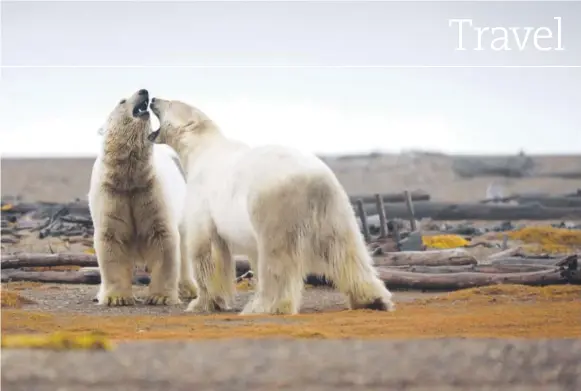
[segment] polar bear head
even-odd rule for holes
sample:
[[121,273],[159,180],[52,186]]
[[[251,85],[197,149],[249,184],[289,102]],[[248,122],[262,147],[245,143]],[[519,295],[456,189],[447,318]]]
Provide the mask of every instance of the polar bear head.
[[148,110],[149,100],[149,92],[145,89],[141,89],[129,97],[121,99],[110,113],[104,125],[100,128],[99,133],[105,135],[108,140],[112,141],[116,140],[120,142],[129,142],[136,139],[143,140],[151,133],[151,127],[150,114]]
[[160,128],[150,134],[149,139],[158,143],[167,144],[177,150],[186,142],[185,138],[192,136],[202,135],[215,128],[211,120],[200,110],[183,102],[176,100],[166,100],[158,98],[152,98],[150,107],[154,114],[158,117],[160,124]]

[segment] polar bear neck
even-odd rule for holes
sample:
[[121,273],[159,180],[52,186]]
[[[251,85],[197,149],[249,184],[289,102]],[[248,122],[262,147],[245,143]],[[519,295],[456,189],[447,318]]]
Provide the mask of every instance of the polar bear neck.
[[140,189],[149,187],[153,173],[152,162],[153,148],[153,144],[143,137],[144,131],[139,133],[131,134],[131,132],[124,133],[118,133],[112,132],[106,135],[104,145],[103,162],[106,173],[105,185],[112,191],[116,192],[129,193],[137,191]]
[[204,134],[194,133],[183,134],[178,147],[173,147],[177,152],[187,177],[188,175],[201,160],[208,159],[218,161],[224,160],[224,158],[242,149],[249,148],[246,144],[235,140],[229,139],[220,132],[213,132]]

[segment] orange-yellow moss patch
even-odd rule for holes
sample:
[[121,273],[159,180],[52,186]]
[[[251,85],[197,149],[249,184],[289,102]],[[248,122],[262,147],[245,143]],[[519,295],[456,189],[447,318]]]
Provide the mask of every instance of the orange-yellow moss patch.
[[455,291],[440,296],[428,298],[423,300],[424,303],[469,301],[473,303],[478,302],[502,302],[506,303],[513,302],[524,302],[532,300],[553,302],[560,301],[577,301],[581,302],[581,286],[575,285],[559,285],[540,287],[533,287],[524,285],[510,284],[501,284],[482,287],[472,288]]
[[422,241],[424,245],[431,248],[444,249],[463,247],[469,244],[467,240],[460,236],[456,235],[434,235],[432,236],[423,236]]
[[20,290],[42,288],[46,286],[47,285],[39,282],[23,281],[15,281],[13,282],[8,282],[3,284],[3,289],[5,288],[9,290]]
[[70,334],[59,332],[46,335],[34,335],[28,334],[16,335],[3,335],[1,341],[2,348],[16,349],[23,348],[61,350],[81,349],[111,350],[115,345],[102,335],[96,333],[74,334]]
[[5,290],[3,289],[0,293],[1,308],[21,308],[25,304],[32,304],[36,303],[32,300],[24,297],[19,294],[20,293]]
[[[2,334],[7,335],[19,333],[45,334],[60,331],[75,334],[94,332],[101,333],[114,340],[132,340],[151,339],[164,340],[179,339],[256,338],[284,337],[291,338],[404,338],[481,337],[500,338],[513,337],[536,338],[562,338],[581,337],[581,300],[579,287],[561,286],[541,288],[510,286],[497,286],[454,292],[437,301],[425,300],[409,303],[400,303],[396,311],[389,313],[364,310],[352,311],[338,311],[292,316],[239,316],[235,314],[205,315],[195,315],[184,313],[177,315],[91,315],[71,313],[40,313],[15,309],[2,310]],[[511,300],[488,301],[480,298],[497,298],[510,295]]]
[[[506,233],[508,237],[514,240],[519,240],[526,244],[530,244],[525,249],[532,252],[555,253],[566,253],[575,252],[575,250],[581,248],[581,230],[571,230],[563,228],[555,228],[551,226],[533,226],[527,227],[520,230]],[[503,234],[499,234],[500,238]]]

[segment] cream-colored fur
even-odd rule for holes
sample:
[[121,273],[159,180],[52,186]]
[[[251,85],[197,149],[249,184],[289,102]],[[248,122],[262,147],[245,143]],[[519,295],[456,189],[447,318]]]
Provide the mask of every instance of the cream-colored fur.
[[135,107],[144,105],[146,111],[149,98],[147,90],[140,90],[129,98],[121,100],[113,110],[101,131],[104,139],[102,148],[93,166],[89,194],[89,206],[94,225],[94,244],[102,279],[97,299],[99,304],[112,306],[131,305],[136,303],[131,290],[134,265],[146,265],[152,275],[146,304],[167,305],[179,303],[178,282],[184,296],[190,299],[196,297],[191,263],[185,260],[186,251],[181,257],[180,225],[186,191],[185,179],[175,161],[176,153],[169,146],[154,144],[146,138],[151,132],[149,112],[135,113]]
[[159,142],[168,144],[176,150],[185,168],[187,179],[186,207],[184,213],[188,256],[194,262],[194,276],[198,289],[198,298],[190,303],[187,311],[200,312],[223,310],[228,308],[234,293],[235,267],[231,253],[248,255],[257,279],[257,292],[241,313],[295,314],[299,311],[304,278],[309,273],[327,276],[339,290],[347,295],[351,308],[369,308],[381,310],[393,310],[391,294],[377,275],[359,229],[347,195],[331,170],[316,156],[278,146],[250,147],[242,143],[227,139],[207,116],[199,110],[185,103],[154,98],[150,107],[160,120],[160,128],[156,133]]

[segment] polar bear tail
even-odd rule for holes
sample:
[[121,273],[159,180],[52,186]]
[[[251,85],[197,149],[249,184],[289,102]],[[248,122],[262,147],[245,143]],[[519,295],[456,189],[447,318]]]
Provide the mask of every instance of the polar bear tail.
[[391,300],[391,294],[378,277],[371,258],[359,229],[353,209],[343,188],[332,175],[325,173],[317,176],[297,176],[285,179],[284,184],[261,194],[254,205],[253,220],[259,234],[259,260],[258,264],[259,284],[277,283],[278,288],[263,286],[267,291],[272,291],[273,295],[290,297],[293,303],[300,298],[303,279],[309,273],[323,275],[332,281],[335,287],[348,296],[350,308],[365,308],[381,310],[392,310],[394,306]]

